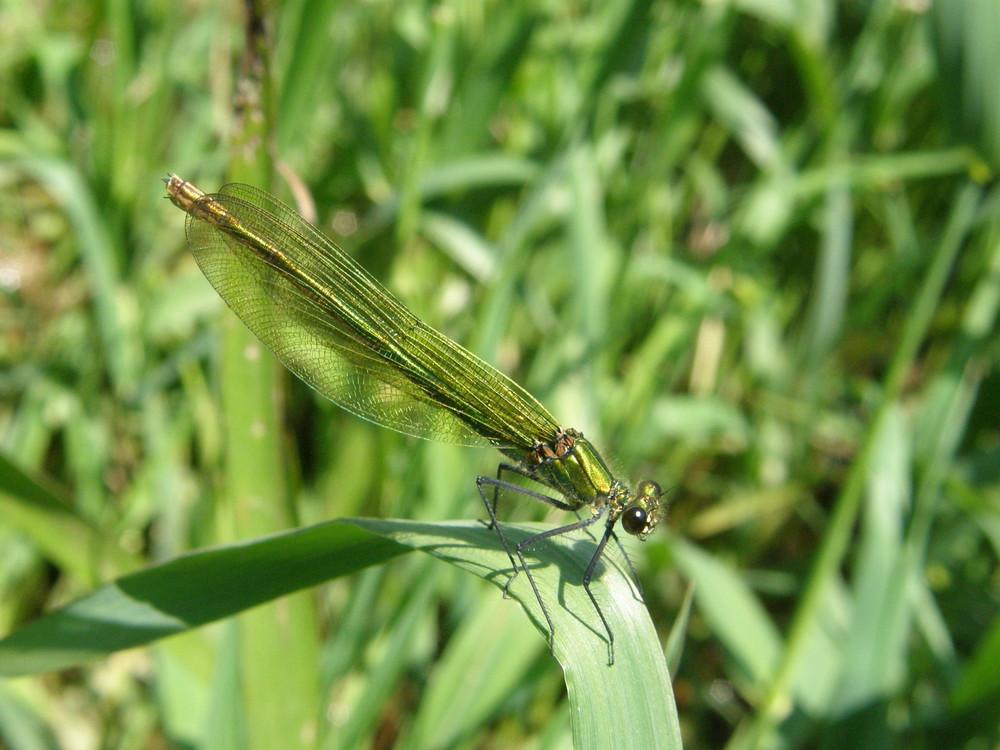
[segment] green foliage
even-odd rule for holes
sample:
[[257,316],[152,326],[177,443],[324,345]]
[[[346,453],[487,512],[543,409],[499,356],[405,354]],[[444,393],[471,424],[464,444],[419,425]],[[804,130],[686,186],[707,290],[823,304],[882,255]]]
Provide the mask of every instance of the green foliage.
[[[491,581],[521,603],[537,627],[547,631],[544,616],[524,575],[507,588],[506,555],[492,531],[480,523],[425,524],[396,521],[357,520],[325,523],[225,547],[196,552],[123,577],[74,602],[19,629],[0,642],[0,675],[17,676],[69,668],[120,650],[148,644],[245,611],[260,604],[397,557],[409,548],[421,549]],[[581,586],[561,592],[563,581],[581,577],[591,557],[586,547],[562,536],[538,557],[543,566],[535,579],[544,598],[561,604],[551,612],[554,626],[553,653],[564,667],[572,709],[580,715],[574,726],[578,746],[611,746],[625,734],[639,746],[681,747],[669,682],[656,633],[625,567],[605,564],[601,581],[607,593],[601,609],[618,638],[614,668],[594,656],[605,649],[602,624]],[[535,650],[507,640],[486,621],[468,638],[454,641],[468,660],[445,682],[455,692],[444,706],[427,704],[432,720],[423,716],[410,740],[414,747],[445,746],[477,729],[468,719],[489,717],[503,696],[492,682],[515,684],[537,655]],[[605,708],[616,703],[631,710],[629,727],[621,728]],[[541,526],[510,528],[512,542],[541,531]],[[457,712],[453,703],[463,698],[476,702]],[[470,676],[479,676],[479,689],[470,692]],[[506,624],[506,629],[526,639],[528,634]]]
[[[1000,452],[997,307],[1000,302],[1000,199],[992,182],[1000,140],[993,5],[988,0],[833,2],[427,2],[297,3],[273,9],[274,89],[264,98],[278,180],[259,185],[298,205],[422,317],[513,376],[567,425],[583,430],[626,477],[656,479],[671,490],[670,531],[630,549],[660,641],[644,631],[638,645],[655,652],[670,641],[679,718],[688,747],[980,747],[998,742]],[[491,452],[415,442],[348,417],[281,373],[232,320],[185,251],[181,214],[164,199],[159,178],[173,171],[211,190],[227,176],[266,182],[271,161],[234,160],[232,90],[243,45],[242,4],[150,2],[127,4],[3,2],[0,15],[0,633],[29,634],[40,613],[92,601],[109,583],[152,574],[190,550],[251,548],[275,533],[319,534],[330,517],[408,518],[438,533],[456,518],[471,535],[482,512],[472,479],[496,471]],[[622,746],[635,745],[632,698],[618,692],[581,720],[569,707],[584,705],[566,655],[582,656],[593,683],[608,674],[601,643],[560,650],[570,694],[541,636],[497,589],[422,554],[343,577],[307,568],[228,588],[243,603],[328,580],[249,614],[66,671],[0,683],[0,744],[13,748],[65,746],[74,731],[105,747],[564,747],[618,731]],[[564,571],[551,597],[577,612],[578,578]],[[195,622],[225,606],[226,590],[204,603],[190,589]],[[614,598],[617,558],[595,588]],[[58,650],[44,646],[34,655],[55,666]],[[572,553],[592,548],[584,535],[567,541]],[[523,505],[501,511],[518,520],[537,509]],[[360,554],[340,561],[358,570],[373,560]]]

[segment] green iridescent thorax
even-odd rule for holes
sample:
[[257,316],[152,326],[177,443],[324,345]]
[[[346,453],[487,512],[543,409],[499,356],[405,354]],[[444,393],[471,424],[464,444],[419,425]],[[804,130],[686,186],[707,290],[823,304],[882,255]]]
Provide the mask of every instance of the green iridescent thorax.
[[546,484],[559,492],[576,507],[580,507],[606,501],[619,485],[592,444],[575,430],[569,429],[558,433],[551,444],[539,444],[528,454],[527,465]]
[[601,456],[590,442],[574,429],[558,431],[551,443],[539,443],[520,457],[522,464],[532,472],[538,480],[560,493],[575,510],[589,505],[595,513],[607,507],[610,521],[614,521],[625,514],[623,521],[627,533],[643,538],[659,524],[666,510],[661,505],[661,490],[655,482],[641,481],[633,492],[613,476]]

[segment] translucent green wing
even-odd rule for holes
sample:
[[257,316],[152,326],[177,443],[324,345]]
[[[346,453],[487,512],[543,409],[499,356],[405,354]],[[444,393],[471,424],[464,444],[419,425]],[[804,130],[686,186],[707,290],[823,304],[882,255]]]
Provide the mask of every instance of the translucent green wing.
[[550,414],[520,386],[451,340],[423,323],[367,272],[294,211],[266,193],[247,185],[230,183],[217,194],[201,197],[190,210],[186,228],[190,247],[203,272],[231,309],[292,372],[343,408],[367,420],[409,435],[469,445],[488,445],[528,449],[538,440],[550,440],[559,427]]

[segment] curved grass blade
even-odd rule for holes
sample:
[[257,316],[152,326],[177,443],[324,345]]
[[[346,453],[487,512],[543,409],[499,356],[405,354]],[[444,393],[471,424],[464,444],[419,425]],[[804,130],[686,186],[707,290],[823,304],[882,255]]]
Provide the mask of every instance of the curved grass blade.
[[122,577],[69,604],[30,623],[0,640],[0,676],[15,676],[64,669],[121,650],[147,644],[238,613],[271,600],[390,559],[407,551],[406,547],[337,521],[246,542],[196,552]]
[[[0,675],[13,676],[63,669],[123,649],[143,645],[238,613],[275,598],[389,560],[410,549],[418,549],[478,575],[502,588],[509,574],[508,561],[493,532],[478,522],[424,523],[390,520],[357,519],[329,522],[244,543],[198,552],[116,580],[91,594],[29,624],[0,640]],[[602,609],[618,635],[615,666],[608,668],[603,659],[606,647],[602,627],[582,587],[573,583],[591,559],[592,545],[585,540],[562,537],[538,549],[530,564],[543,595],[562,604],[551,612],[555,631],[553,650],[565,672],[576,747],[680,747],[679,728],[666,664],[653,624],[628,574],[611,554],[602,558],[600,574]],[[523,575],[509,589],[543,635],[547,630],[543,613]],[[536,525],[509,525],[512,540],[521,539],[542,528]]]
[[[549,610],[554,625],[553,653],[563,667],[571,710],[574,748],[681,748],[681,738],[669,674],[656,630],[624,564],[611,555],[601,557],[599,586],[595,588],[604,614],[616,636],[614,665],[608,668],[605,659],[607,645],[603,628],[582,586],[578,584],[592,556],[592,539],[584,537],[555,537],[550,544],[533,549],[529,564],[544,601],[560,602]],[[510,571],[505,552],[497,545],[495,535],[481,523],[457,522],[426,524],[394,520],[360,519],[349,522],[434,555],[504,588]],[[519,602],[543,636],[549,632],[544,615],[525,577],[520,575],[509,589],[510,596]],[[536,524],[506,525],[508,538],[515,542],[549,527]]]

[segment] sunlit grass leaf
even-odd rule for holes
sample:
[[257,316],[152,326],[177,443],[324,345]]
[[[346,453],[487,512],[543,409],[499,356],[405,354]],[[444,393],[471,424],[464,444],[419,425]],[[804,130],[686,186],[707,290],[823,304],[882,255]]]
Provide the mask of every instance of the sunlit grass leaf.
[[[420,549],[503,587],[509,576],[509,562],[492,532],[478,522],[428,523],[363,519],[322,524],[246,543],[197,552],[120,579],[75,602],[24,627],[0,641],[0,674],[11,676],[65,668],[125,648],[138,646],[235,614],[275,598],[390,559],[410,548]],[[604,556],[593,587],[615,637],[615,664],[609,667],[606,636],[580,582],[594,548],[591,539],[561,537],[539,547],[537,559],[529,558],[538,587],[547,604],[555,629],[554,653],[564,669],[571,706],[574,737],[578,747],[681,747],[671,686],[658,636],[635,586],[612,554]],[[510,595],[519,601],[539,630],[545,631],[544,618],[523,574],[511,585]],[[512,542],[539,530],[537,525],[506,526]]]
[[678,539],[673,544],[674,559],[695,587],[695,598],[701,611],[715,633],[752,684],[765,684],[771,679],[782,648],[781,637],[763,606],[739,573],[694,545]]
[[[609,667],[606,637],[591,603],[580,583],[595,546],[588,537],[560,537],[550,540],[527,559],[555,627],[554,654],[563,667],[571,706],[574,743],[577,748],[639,747],[672,748],[681,746],[679,727],[663,651],[647,610],[630,578],[613,553],[605,555],[598,569],[599,577],[592,586],[615,637],[615,664]],[[503,587],[509,576],[510,563],[491,532],[480,523],[458,522],[429,525],[396,521],[362,520],[353,522],[391,537],[394,541],[422,549]],[[510,595],[520,603],[540,631],[546,630],[542,613],[524,575],[520,575],[510,589]],[[508,538],[514,542],[547,527],[531,524],[505,525]]]
[[17,529],[45,552],[48,558],[86,581],[98,563],[107,562],[118,570],[136,567],[138,562],[101,537],[100,531],[78,513],[58,489],[28,473],[0,452],[0,515],[8,527]]
[[0,641],[0,675],[13,676],[63,669],[121,650],[143,645],[243,611],[286,594],[380,563],[405,552],[406,548],[385,539],[379,539],[351,525],[332,522],[248,542],[196,552],[115,580],[82,598],[19,629]]

